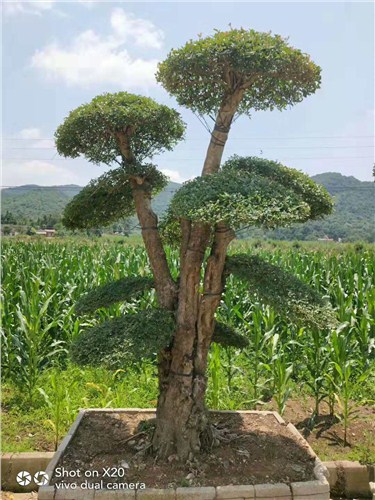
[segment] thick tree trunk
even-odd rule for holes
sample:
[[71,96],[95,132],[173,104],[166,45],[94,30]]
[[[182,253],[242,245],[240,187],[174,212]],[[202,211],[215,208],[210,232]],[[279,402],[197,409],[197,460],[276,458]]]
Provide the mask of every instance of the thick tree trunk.
[[[174,454],[182,462],[200,452],[204,436],[209,434],[207,424],[208,420],[205,405],[207,359],[215,323],[214,314],[219,304],[223,287],[222,278],[227,247],[234,236],[233,232],[220,223],[216,229],[211,253],[208,259],[204,278],[203,295],[200,286],[201,269],[211,232],[210,228],[204,224],[192,224],[184,219],[181,223],[182,239],[180,252],[181,264],[177,317],[177,328],[169,360],[159,363],[159,375],[163,376],[158,403],[156,427],[153,439],[153,448],[159,458],[165,459]],[[244,92],[240,90],[225,98],[218,114],[201,175],[209,175],[219,170],[223,151],[234,115]]]
[[204,396],[206,385],[205,374],[196,373],[194,367],[199,306],[200,273],[204,255],[204,249],[207,245],[210,234],[209,228],[205,225],[201,225],[197,231],[192,228],[194,235],[186,246],[181,266],[180,288],[177,315],[177,327],[171,353],[170,368],[166,386],[159,395],[156,430],[153,439],[153,446],[155,451],[161,459],[176,454],[180,460],[184,461],[188,459],[191,454],[196,454],[200,449],[200,435],[206,425],[206,415],[204,409]]
[[[219,303],[223,287],[222,278],[227,248],[234,235],[231,230],[222,225],[217,226],[211,252],[207,263],[204,280],[203,294],[198,292],[201,265],[204,258],[198,248],[208,239],[209,233],[202,228],[200,238],[196,238],[186,250],[180,288],[180,298],[178,314],[179,322],[170,358],[163,357],[162,362],[159,366],[159,386],[160,390],[157,413],[157,425],[153,440],[153,447],[159,457],[164,459],[174,455],[183,461],[196,454],[201,450],[202,440],[210,434],[207,428],[207,414],[205,406],[205,395],[207,384],[206,372],[208,354],[214,328],[214,314]],[[166,367],[169,366],[169,372],[166,376]],[[160,382],[161,375],[164,382]]]

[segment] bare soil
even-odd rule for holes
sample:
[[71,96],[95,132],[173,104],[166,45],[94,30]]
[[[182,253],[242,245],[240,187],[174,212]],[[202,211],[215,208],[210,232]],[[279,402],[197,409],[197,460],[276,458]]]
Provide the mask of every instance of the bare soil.
[[[375,464],[375,405],[357,406],[350,417],[347,436],[347,445],[344,447],[344,428],[343,421],[336,415],[330,416],[328,405],[323,401],[320,406],[320,415],[312,419],[314,404],[313,397],[304,396],[298,400],[294,399],[287,402],[283,419],[287,422],[291,422],[308,442],[318,456],[323,461],[357,460],[364,464]],[[278,411],[275,402],[271,402],[261,408]]]
[[[153,413],[142,414],[110,413],[87,413],[58,465],[68,471],[80,471],[81,477],[59,478],[54,475],[52,482],[78,483],[103,481],[104,488],[109,482],[144,482],[147,488],[159,488],[177,486],[203,486],[232,484],[287,483],[314,479],[313,471],[314,459],[304,444],[282,424],[278,423],[273,415],[211,413],[210,421],[222,439],[220,445],[204,452],[196,459],[183,465],[172,454],[166,463],[156,463],[149,451],[153,425]],[[125,471],[125,477],[108,477],[102,469],[107,467],[114,468],[113,474]],[[84,475],[86,470],[97,471],[95,478],[88,479]]]

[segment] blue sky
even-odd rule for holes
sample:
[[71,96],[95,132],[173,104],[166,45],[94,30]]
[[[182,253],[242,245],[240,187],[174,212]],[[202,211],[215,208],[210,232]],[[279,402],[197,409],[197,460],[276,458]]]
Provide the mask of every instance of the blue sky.
[[255,155],[277,160],[312,175],[332,171],[354,176],[362,180],[370,180],[374,155],[374,4],[362,2],[313,3],[301,2],[240,2],[95,2],[82,0],[75,2],[39,1],[25,2],[3,0],[3,155],[2,186],[27,184],[53,185],[73,183],[83,185],[102,174],[105,168],[91,165],[83,159],[69,160],[60,158],[54,149],[53,136],[55,130],[71,110],[101,93],[124,90],[149,96],[178,109],[187,125],[186,139],[171,152],[155,157],[154,162],[175,181],[179,182],[199,175],[210,136],[190,111],[181,107],[155,82],[154,73],[158,61],[163,60],[171,48],[182,46],[188,39],[213,33],[213,29],[226,29],[228,25],[272,32],[289,37],[290,44],[310,54],[313,60],[322,67],[322,87],[317,92],[292,108],[283,111],[257,112],[250,118],[241,117],[233,125],[225,154]]

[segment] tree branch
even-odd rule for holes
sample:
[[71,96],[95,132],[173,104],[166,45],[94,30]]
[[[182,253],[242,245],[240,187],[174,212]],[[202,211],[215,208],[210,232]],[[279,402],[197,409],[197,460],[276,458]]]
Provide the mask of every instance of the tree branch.
[[[158,299],[161,306],[168,309],[173,310],[175,306],[177,298],[177,286],[172,278],[158,228],[158,219],[151,206],[151,190],[148,188],[146,179],[132,176],[130,179],[137,216],[140,223],[142,236],[150,262],[155,281],[155,287]],[[116,134],[121,153],[128,162],[134,162],[135,158],[130,146],[126,132]]]
[[182,263],[186,253],[191,231],[191,221],[187,219],[181,219],[180,225],[181,229],[181,235],[180,256],[180,263]]
[[205,175],[217,172],[220,167],[222,156],[234,115],[246,89],[240,88],[234,92],[225,97],[219,110],[216,118],[215,127],[211,135],[211,140],[208,147],[202,173],[202,175]]
[[124,158],[130,163],[131,163],[135,161],[135,157],[132,151],[130,146],[129,139],[127,136],[126,132],[116,132],[115,135],[116,138],[121,152]]
[[203,295],[200,299],[198,318],[198,332],[195,362],[194,366],[196,373],[204,374],[206,365],[208,352],[214,330],[215,323],[214,314],[220,302],[222,292],[224,287],[223,274],[226,258],[227,249],[230,243],[235,237],[234,231],[223,224],[219,223],[216,228],[210,255],[208,259],[204,277]]

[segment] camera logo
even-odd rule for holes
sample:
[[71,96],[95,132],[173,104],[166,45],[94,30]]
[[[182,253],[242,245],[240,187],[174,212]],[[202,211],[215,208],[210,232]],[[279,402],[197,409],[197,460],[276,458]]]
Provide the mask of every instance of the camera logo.
[[25,471],[21,471],[17,474],[16,479],[17,483],[22,486],[26,486],[30,484],[31,480],[31,475],[29,472]]
[[39,486],[43,486],[47,484],[48,482],[48,474],[44,471],[38,471],[34,476],[34,482]]
[[[17,483],[21,486],[28,486],[31,482],[32,478],[31,474],[27,471],[21,471],[17,474],[16,479]],[[35,473],[34,477],[34,481],[37,486],[43,486],[47,484],[49,479],[48,474],[44,471],[39,471]]]

